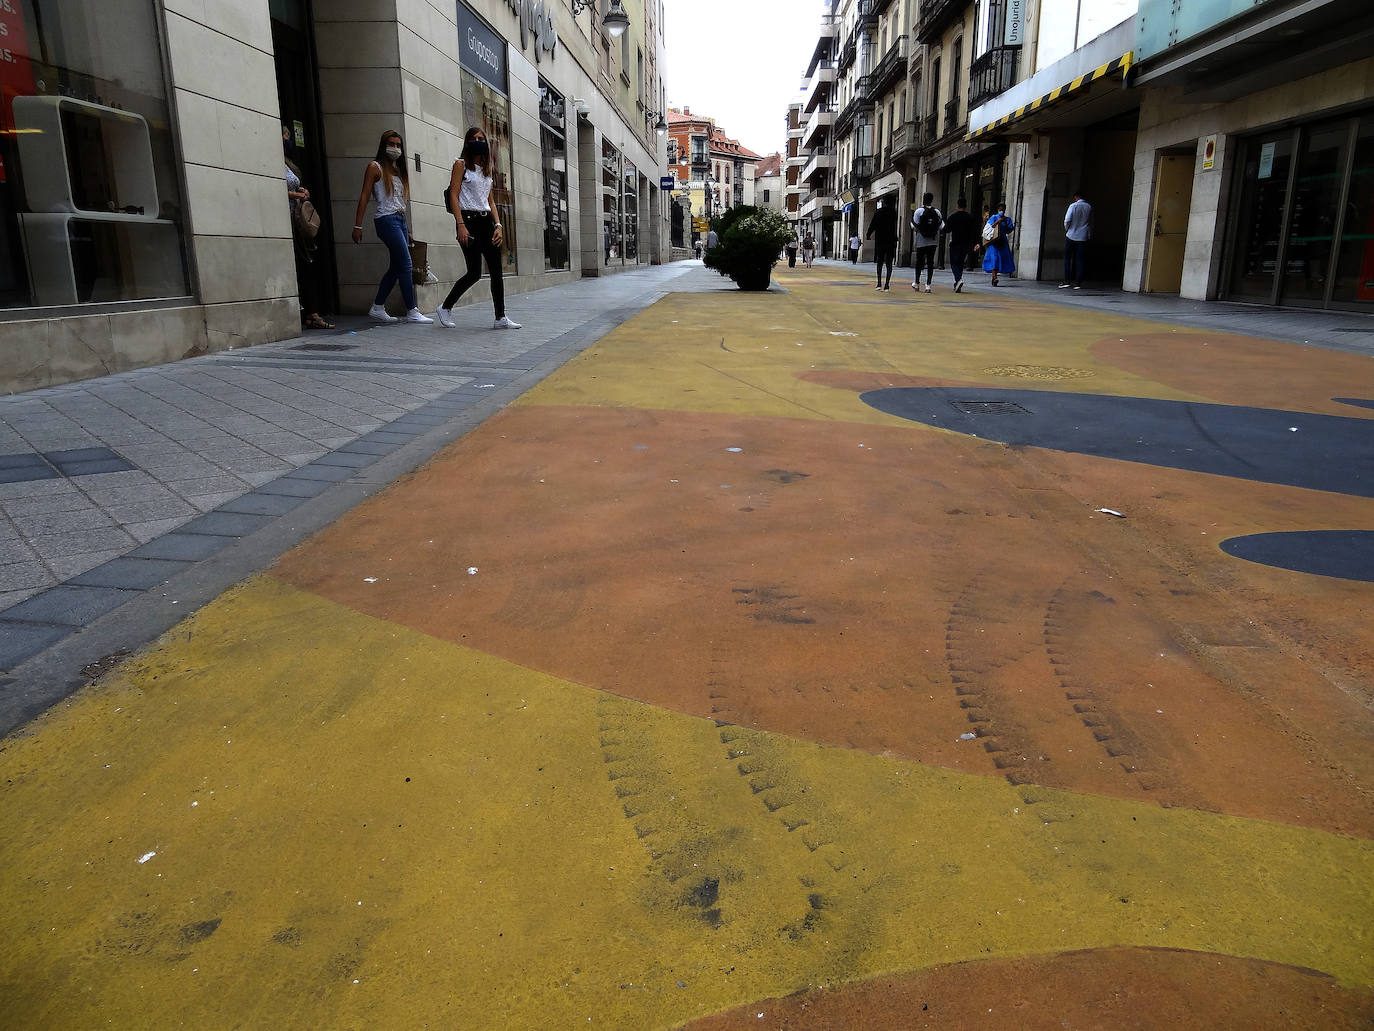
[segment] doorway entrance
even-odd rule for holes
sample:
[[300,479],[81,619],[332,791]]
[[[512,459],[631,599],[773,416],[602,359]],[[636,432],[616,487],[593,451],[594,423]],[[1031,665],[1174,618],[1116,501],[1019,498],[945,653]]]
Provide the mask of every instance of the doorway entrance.
[[1195,160],[1194,150],[1161,153],[1157,160],[1153,208],[1151,214],[1152,236],[1147,261],[1145,292],[1176,294],[1180,292],[1191,207]]
[[1232,221],[1237,235],[1227,245],[1227,269],[1223,279],[1226,298],[1290,306],[1374,311],[1374,111],[1273,131],[1241,141]]
[[324,312],[338,312],[338,286],[325,148],[318,100],[317,65],[310,0],[270,0],[271,24],[281,123],[287,136],[286,157],[297,166],[301,180],[322,220],[315,246],[306,257],[297,253],[297,270],[302,302]]

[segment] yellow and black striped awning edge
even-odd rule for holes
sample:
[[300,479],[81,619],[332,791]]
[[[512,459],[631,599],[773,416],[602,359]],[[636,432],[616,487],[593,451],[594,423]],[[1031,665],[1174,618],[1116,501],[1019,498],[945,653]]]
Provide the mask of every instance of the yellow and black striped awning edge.
[[1097,80],[1119,74],[1124,78],[1132,65],[1133,51],[1128,52],[1080,76],[987,125],[969,133],[968,139],[975,139],[996,131],[1087,86]]

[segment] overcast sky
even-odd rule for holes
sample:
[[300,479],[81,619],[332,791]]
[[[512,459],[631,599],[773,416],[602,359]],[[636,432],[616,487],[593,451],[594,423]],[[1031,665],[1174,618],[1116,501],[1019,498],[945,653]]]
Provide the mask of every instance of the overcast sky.
[[663,75],[669,104],[713,119],[726,134],[761,155],[783,150],[786,142],[785,116],[788,102],[799,94],[803,73],[819,35],[820,19],[825,7],[823,0],[665,0],[664,30],[667,62]]

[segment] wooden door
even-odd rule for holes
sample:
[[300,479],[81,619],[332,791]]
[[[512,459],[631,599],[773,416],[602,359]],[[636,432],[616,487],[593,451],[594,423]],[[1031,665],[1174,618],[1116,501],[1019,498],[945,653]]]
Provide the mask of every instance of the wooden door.
[[1151,214],[1151,239],[1147,269],[1146,292],[1175,293],[1180,291],[1190,214],[1195,158],[1192,153],[1162,154],[1158,159],[1154,202]]

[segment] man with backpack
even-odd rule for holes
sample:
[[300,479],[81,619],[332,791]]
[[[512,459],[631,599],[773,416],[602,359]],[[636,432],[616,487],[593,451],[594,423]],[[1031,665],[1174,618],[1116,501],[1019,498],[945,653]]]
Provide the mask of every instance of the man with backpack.
[[913,213],[912,224],[915,231],[914,247],[915,251],[913,290],[920,291],[919,281],[922,268],[926,270],[925,293],[931,293],[934,264],[939,232],[944,220],[938,209],[933,206],[933,194],[927,191],[923,198],[923,204]]
[[955,281],[954,292],[962,292],[964,267],[970,251],[979,237],[980,229],[978,221],[966,209],[967,203],[965,197],[958,197],[956,212],[951,214],[939,230],[940,234],[948,234],[948,252],[951,270]]

